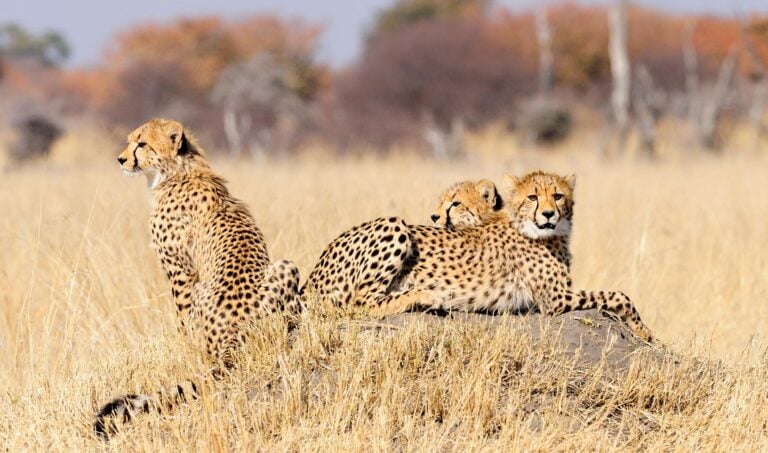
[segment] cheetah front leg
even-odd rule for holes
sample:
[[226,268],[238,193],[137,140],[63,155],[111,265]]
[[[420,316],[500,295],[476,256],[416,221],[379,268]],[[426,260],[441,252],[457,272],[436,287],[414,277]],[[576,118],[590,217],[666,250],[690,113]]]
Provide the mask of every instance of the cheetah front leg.
[[190,310],[194,308],[193,304],[195,301],[195,289],[199,283],[199,278],[191,259],[187,254],[181,251],[174,253],[170,253],[166,250],[158,251],[161,265],[171,285],[171,290],[174,301],[177,308],[177,313],[182,321],[186,318]]
[[577,310],[597,309],[610,312],[618,316],[624,323],[628,325],[635,335],[645,341],[653,344],[654,338],[649,328],[643,323],[638,312],[628,296],[618,291],[584,291],[561,290],[555,292],[553,302],[543,310],[547,315],[554,316]]

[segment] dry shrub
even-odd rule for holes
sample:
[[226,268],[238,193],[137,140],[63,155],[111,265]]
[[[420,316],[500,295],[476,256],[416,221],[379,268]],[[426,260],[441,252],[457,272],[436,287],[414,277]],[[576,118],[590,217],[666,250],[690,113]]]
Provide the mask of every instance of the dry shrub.
[[47,157],[54,143],[63,133],[62,129],[51,119],[44,115],[38,114],[30,114],[22,117],[14,122],[13,127],[15,139],[9,148],[11,158],[19,162],[34,159]]

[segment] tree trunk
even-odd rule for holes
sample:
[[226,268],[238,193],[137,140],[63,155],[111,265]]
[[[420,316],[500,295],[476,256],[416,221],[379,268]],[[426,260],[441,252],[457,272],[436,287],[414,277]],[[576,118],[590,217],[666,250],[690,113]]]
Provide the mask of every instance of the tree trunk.
[[242,150],[242,141],[238,126],[237,115],[234,109],[228,108],[224,110],[223,117],[223,123],[225,135],[229,146],[230,155],[239,156]]
[[733,47],[721,64],[717,79],[711,95],[707,96],[707,101],[703,103],[702,107],[699,137],[699,143],[705,148],[713,151],[718,149],[717,125],[729,90],[735,74],[736,65],[738,54],[738,48]]
[[682,41],[683,58],[685,70],[685,81],[687,96],[687,113],[689,123],[694,130],[697,136],[699,135],[698,129],[699,125],[700,100],[698,65],[697,53],[693,44],[693,34],[695,30],[695,22],[688,22],[685,27]]
[[609,53],[613,83],[611,102],[613,114],[619,136],[619,151],[623,151],[628,133],[629,123],[630,81],[630,66],[627,48],[627,19],[626,14],[627,0],[615,0],[609,11],[609,22],[610,30]]
[[641,142],[641,149],[647,158],[656,158],[656,127],[659,111],[656,98],[656,93],[652,78],[649,71],[643,64],[637,67],[635,95],[634,103]]
[[464,156],[465,152],[464,147],[464,126],[463,121],[459,118],[454,118],[451,123],[447,131],[440,127],[430,116],[430,120],[424,128],[423,135],[424,139],[429,145],[433,156],[443,159],[456,159]]
[[762,78],[755,83],[755,88],[754,99],[749,111],[749,120],[753,130],[754,138],[753,146],[755,151],[759,151],[762,137],[766,134],[766,128],[764,122],[765,111],[768,100],[768,79]]
[[760,142],[765,132],[764,118],[766,105],[768,101],[768,70],[762,60],[757,53],[754,46],[746,24],[743,28],[745,50],[746,50],[753,66],[756,77],[753,85],[754,89],[752,103],[749,108],[748,114],[748,118],[753,131],[754,143],[753,145],[756,152],[760,150]]
[[551,45],[551,32],[547,15],[546,9],[542,7],[536,10],[536,18],[535,22],[536,28],[536,34],[539,51],[539,90],[542,97],[546,97],[550,94],[553,84],[553,55]]

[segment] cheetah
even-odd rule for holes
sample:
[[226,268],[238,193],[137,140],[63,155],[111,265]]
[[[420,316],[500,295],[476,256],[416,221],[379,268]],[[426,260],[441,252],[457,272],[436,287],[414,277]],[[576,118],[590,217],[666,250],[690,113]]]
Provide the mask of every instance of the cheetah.
[[485,223],[492,218],[503,208],[503,201],[494,183],[486,178],[479,181],[465,181],[454,184],[441,194],[438,207],[430,217],[435,227],[450,229],[460,229]]
[[653,338],[628,296],[618,291],[586,291],[572,288],[569,241],[573,216],[575,177],[571,175],[564,177],[542,172],[534,172],[519,178],[507,175],[504,180],[506,208],[483,224],[455,231],[420,225],[410,225],[397,217],[381,218],[359,225],[344,233],[328,245],[301,290],[306,302],[330,301],[338,306],[361,307],[377,317],[416,309],[522,313],[536,311],[552,316],[572,311],[596,308],[615,313],[641,339],[651,342]]
[[[228,192],[224,181],[211,170],[203,152],[189,132],[177,121],[154,118],[128,134],[128,144],[117,159],[123,172],[129,175],[146,175],[154,207],[149,221],[153,246],[169,282],[179,319],[187,332],[193,335],[204,335],[207,353],[217,361],[220,370],[231,366],[235,347],[245,337],[249,323],[270,313],[281,312],[290,316],[300,311],[298,295],[299,275],[297,267],[289,261],[270,262],[265,241],[247,207]],[[103,407],[97,415],[94,430],[101,437],[106,438],[116,431],[118,420],[125,422],[138,413],[172,407],[175,402],[198,397],[197,383],[190,381],[147,395],[129,395],[118,398]]]

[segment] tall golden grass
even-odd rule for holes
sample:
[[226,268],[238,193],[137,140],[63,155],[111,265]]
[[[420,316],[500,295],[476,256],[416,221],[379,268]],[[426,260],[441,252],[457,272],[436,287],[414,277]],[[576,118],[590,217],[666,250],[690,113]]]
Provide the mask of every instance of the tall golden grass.
[[[507,144],[487,138],[481,145],[490,151],[456,164],[411,157],[319,159],[262,163],[216,160],[212,165],[230,181],[230,190],[249,205],[267,239],[272,259],[294,259],[305,277],[325,245],[345,228],[380,215],[399,215],[414,223],[426,223],[438,193],[453,181],[543,169],[578,174],[576,217],[572,244],[574,281],[581,288],[623,290],[634,300],[644,320],[678,357],[660,362],[637,356],[626,376],[616,376],[604,368],[580,369],[556,353],[553,344],[531,342],[523,330],[493,334],[467,326],[417,327],[379,337],[363,331],[358,321],[309,316],[291,342],[279,322],[265,321],[243,353],[241,365],[230,379],[214,384],[204,398],[167,416],[144,416],[110,442],[109,448],[151,451],[264,450],[540,450],[553,451],[629,449],[720,450],[768,449],[768,343],[764,334],[768,319],[768,185],[766,156],[670,159],[655,163],[603,159],[585,149],[550,153],[495,153]],[[177,333],[169,290],[150,247],[147,221],[151,203],[143,179],[123,177],[109,151],[25,167],[1,175],[0,202],[0,450],[89,450],[103,446],[89,431],[98,405],[127,392],[146,392],[204,371],[207,359]]]

